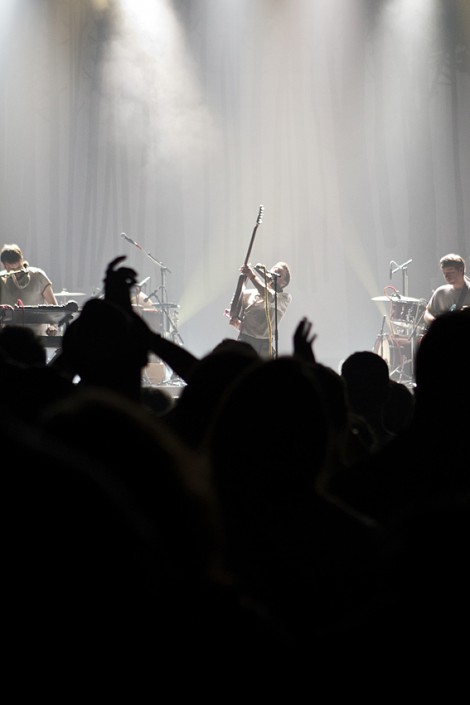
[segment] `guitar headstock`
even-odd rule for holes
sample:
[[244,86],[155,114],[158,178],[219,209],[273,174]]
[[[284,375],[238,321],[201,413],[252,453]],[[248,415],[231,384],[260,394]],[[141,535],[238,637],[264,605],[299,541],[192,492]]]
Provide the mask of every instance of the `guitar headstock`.
[[262,205],[260,205],[257,219],[257,223],[258,225],[261,224],[264,211],[264,206]]

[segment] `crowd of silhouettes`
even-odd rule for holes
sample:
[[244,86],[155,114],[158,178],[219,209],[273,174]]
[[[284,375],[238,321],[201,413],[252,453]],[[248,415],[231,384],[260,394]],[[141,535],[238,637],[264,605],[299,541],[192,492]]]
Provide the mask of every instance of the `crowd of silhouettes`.
[[[47,365],[41,341],[29,331],[9,325],[0,331],[4,486],[6,623],[12,669],[34,671],[44,684],[50,666],[74,682],[97,676],[117,688],[144,686],[208,695],[221,677],[229,690],[255,683],[267,695],[281,677],[360,693],[376,674],[391,680],[418,672],[412,665],[416,652],[437,667],[468,654],[465,638],[469,624],[470,583],[466,569],[470,522],[470,472],[467,433],[470,428],[470,309],[443,314],[433,322],[416,352],[414,388],[390,380],[386,361],[371,351],[354,351],[338,373],[315,358],[313,324],[304,317],[295,329],[291,353],[266,361],[246,343],[226,338],[201,359],[152,330],[133,310],[129,295],[137,274],[118,257],[109,264],[104,277],[105,298],[89,300],[64,332],[60,353]],[[147,390],[141,376],[150,355],[156,355],[185,382],[179,398],[173,400],[163,389]]]

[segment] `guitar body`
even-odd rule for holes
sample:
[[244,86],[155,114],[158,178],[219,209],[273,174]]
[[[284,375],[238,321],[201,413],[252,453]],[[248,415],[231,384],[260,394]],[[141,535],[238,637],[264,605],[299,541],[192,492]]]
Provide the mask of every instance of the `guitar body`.
[[244,283],[246,279],[245,275],[240,275],[238,280],[236,289],[231,303],[230,310],[230,318],[238,318],[240,313],[242,300],[242,292]]
[[[234,295],[230,306],[229,313],[230,318],[239,318],[240,310],[241,310],[243,286],[246,279],[245,275],[241,274],[239,277]],[[255,226],[253,230],[244,263],[245,265],[248,263],[255,237],[258,227],[262,221],[264,207],[261,205],[259,209],[258,215]]]

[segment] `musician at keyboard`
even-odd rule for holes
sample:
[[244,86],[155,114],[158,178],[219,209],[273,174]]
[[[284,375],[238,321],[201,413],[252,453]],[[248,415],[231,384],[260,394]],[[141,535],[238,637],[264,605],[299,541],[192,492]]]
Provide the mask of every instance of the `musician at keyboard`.
[[[0,252],[0,260],[4,268],[0,273],[0,304],[15,307],[18,303],[18,306],[58,305],[51,281],[43,269],[32,267],[24,258],[22,250],[18,245],[14,244],[4,244]],[[58,334],[58,325],[52,320],[51,322],[38,324],[32,323],[24,323],[39,335],[54,336]]]

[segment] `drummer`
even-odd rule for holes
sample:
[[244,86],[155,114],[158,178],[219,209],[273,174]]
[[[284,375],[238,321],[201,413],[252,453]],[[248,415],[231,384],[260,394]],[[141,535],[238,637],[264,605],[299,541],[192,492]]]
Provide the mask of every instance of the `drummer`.
[[142,309],[156,310],[157,308],[154,302],[152,295],[148,296],[147,294],[142,291],[142,289],[150,279],[150,276],[145,279],[131,288],[131,303],[137,313],[141,313]]

